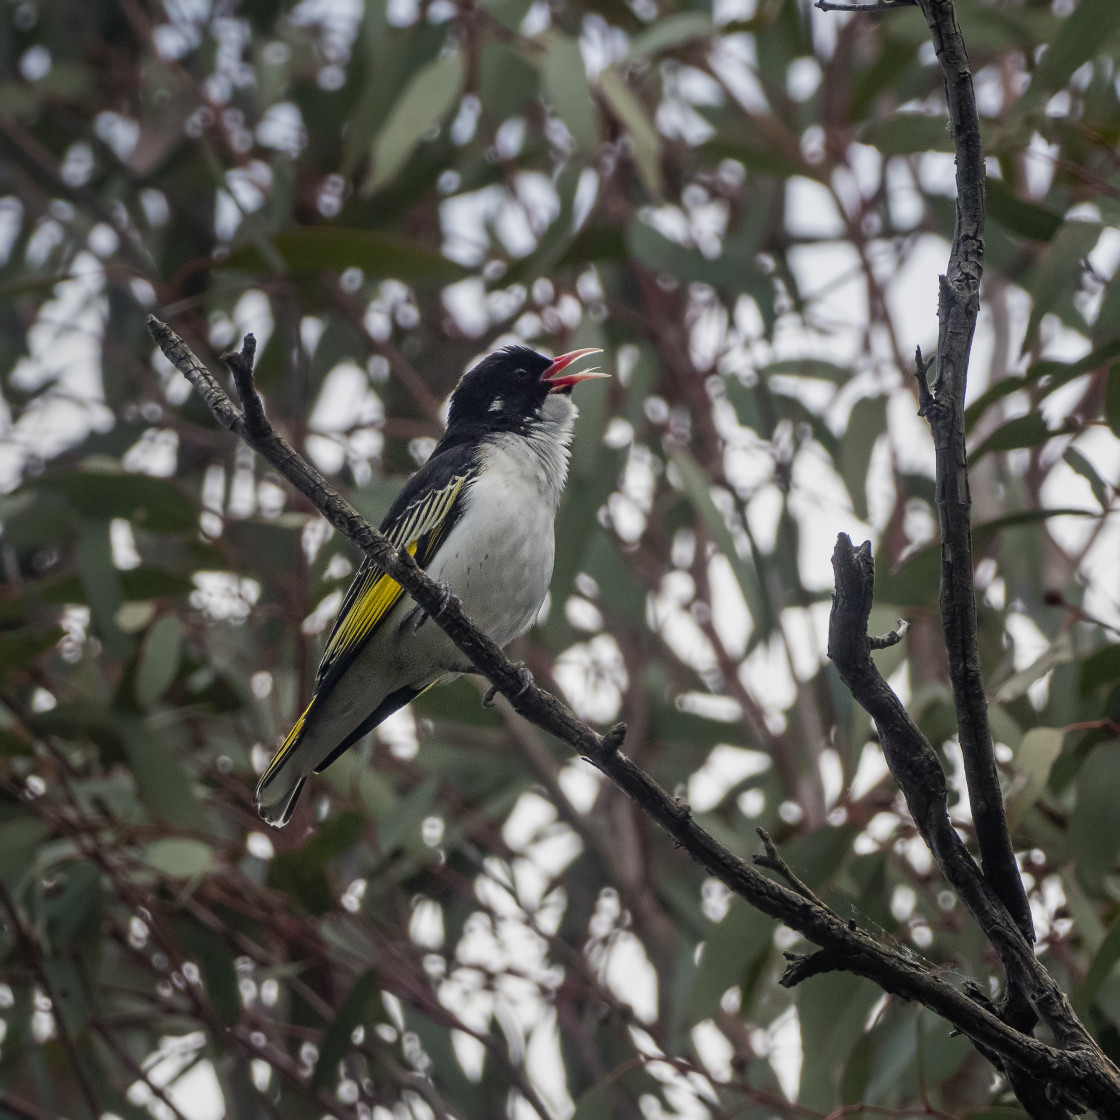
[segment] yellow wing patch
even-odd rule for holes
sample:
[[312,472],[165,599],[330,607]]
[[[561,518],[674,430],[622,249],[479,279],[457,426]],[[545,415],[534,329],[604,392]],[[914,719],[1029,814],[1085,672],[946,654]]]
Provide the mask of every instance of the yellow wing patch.
[[[333,661],[338,654],[364,638],[388,612],[402,595],[403,589],[389,576],[371,569],[366,578],[367,586],[361,589],[348,610],[339,620],[324,653],[324,664]],[[418,542],[414,540],[408,544],[409,555],[415,555]]]
[[[403,595],[403,590],[398,583],[367,560],[347,593],[327,644],[319,670],[317,691],[282,743],[258,782],[258,793],[275,774],[301,737],[308,719],[318,699],[325,678],[364,643]],[[403,545],[413,557],[423,547],[419,562],[425,565],[436,551],[446,529],[448,516],[469,475],[459,475],[441,489],[430,493],[406,509],[397,523],[389,528],[386,535],[398,547]]]
[[[347,595],[326,646],[318,674],[320,684],[341,660],[365,642],[404,593],[399,584],[367,561]],[[425,565],[437,548],[455,501],[467,480],[467,476],[457,476],[440,490],[432,492],[405,510],[400,519],[386,534],[394,544],[405,547],[415,557],[423,544],[420,563]]]

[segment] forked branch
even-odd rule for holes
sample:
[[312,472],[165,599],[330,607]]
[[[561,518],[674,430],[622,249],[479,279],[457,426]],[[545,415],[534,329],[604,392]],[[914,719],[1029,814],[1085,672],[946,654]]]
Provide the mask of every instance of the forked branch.
[[[475,627],[454,597],[449,600],[412,558],[374,529],[272,428],[262,407],[251,423],[177,334],[153,316],[148,319],[149,330],[169,360],[190,380],[221,424],[258,451],[266,461],[311,501],[318,511],[406,590],[522,716],[564,741],[608,776],[698,864],[759,911],[784,923],[826,952],[802,976],[821,970],[823,963],[870,979],[886,991],[928,1007],[982,1047],[1018,1069],[1037,1072],[1072,1093],[1080,1089],[1095,1106],[1120,1115],[1120,1077],[1087,1045],[1065,1049],[1044,1043],[1016,1029],[988,1008],[953,986],[912,955],[880,942],[840,917],[818,900],[773,880],[723,846],[694,820],[688,806],[676,801],[620,749],[624,732],[621,725],[603,736],[577,718],[559,699],[534,684],[526,686],[519,670],[490,639]],[[251,376],[252,343],[242,349],[236,381],[248,400],[255,399]]]

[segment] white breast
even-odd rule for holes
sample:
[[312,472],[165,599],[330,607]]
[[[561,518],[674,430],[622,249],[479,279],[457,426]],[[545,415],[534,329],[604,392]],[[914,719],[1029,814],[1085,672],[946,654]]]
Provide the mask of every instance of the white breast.
[[451,587],[472,619],[501,646],[530,629],[548,591],[554,560],[554,518],[567,475],[568,445],[576,410],[569,397],[554,395],[547,398],[543,419],[528,436],[500,434],[486,443],[481,452],[481,471],[465,495],[465,509],[432,563],[429,574]]

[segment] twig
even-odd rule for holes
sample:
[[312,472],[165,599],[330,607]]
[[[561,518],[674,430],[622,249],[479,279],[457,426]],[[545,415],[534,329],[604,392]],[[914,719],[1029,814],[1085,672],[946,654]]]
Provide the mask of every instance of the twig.
[[0,1110],[6,1110],[13,1116],[25,1120],[65,1120],[65,1118],[41,1108],[36,1105],[16,1097],[0,1088]]
[[909,956],[848,925],[830,909],[770,879],[732,853],[696,823],[687,805],[680,804],[619,749],[618,731],[607,742],[552,694],[524,681],[522,673],[420,567],[372,527],[266,423],[261,435],[251,433],[244,417],[183,341],[161,321],[149,316],[148,327],[166,355],[195,386],[221,424],[255,448],[280,473],[313,502],[320,513],[406,590],[485,677],[501,691],[522,716],[561,739],[615,782],[701,866],[761,912],[778,919],[842,961],[847,971],[873,980],[886,991],[923,1004],[1011,1063],[1033,1070],[1063,1086],[1082,1086],[1098,1107],[1120,1114],[1120,1076],[1089,1040],[1076,1049],[1062,1050],[1019,1032]]
[[837,2],[830,0],[816,0],[815,7],[826,12],[841,12],[867,14],[877,14],[899,9],[918,5],[918,0],[876,0],[872,3],[865,4]]
[[28,963],[36,975],[46,997],[51,1003],[52,1012],[60,1040],[70,1060],[80,1093],[94,1120],[102,1114],[94,1090],[83,1065],[74,1040],[66,1024],[62,1005],[55,992],[38,948],[32,936],[24,926],[16,905],[4,883],[0,880],[0,900]]
[[265,414],[262,400],[255,387],[254,380],[254,366],[256,347],[255,336],[250,333],[244,336],[241,352],[232,351],[221,354],[220,359],[230,370],[233,376],[238,395],[243,405],[245,422],[249,431],[258,437],[267,434],[269,423]]
[[843,961],[835,955],[825,950],[819,950],[809,955],[783,953],[784,958],[789,962],[779,979],[779,985],[788,988],[792,988],[814,976],[830,972],[843,970]]
[[105,1024],[95,1021],[92,1025],[107,1046],[126,1068],[135,1080],[142,1081],[153,1095],[171,1114],[174,1120],[186,1120],[183,1114],[168,1096],[163,1087],[156,1084],[142,1066],[133,1059],[118,1041],[115,1033]]
[[868,640],[870,649],[879,650],[891,647],[901,641],[910,628],[910,624],[905,619],[898,619],[898,628],[881,636],[870,636]]
[[759,826],[756,831],[763,843],[765,850],[765,855],[756,855],[752,858],[756,864],[777,872],[789,885],[795,891],[818,906],[824,905],[811,889],[796,875],[781,856],[768,833]]

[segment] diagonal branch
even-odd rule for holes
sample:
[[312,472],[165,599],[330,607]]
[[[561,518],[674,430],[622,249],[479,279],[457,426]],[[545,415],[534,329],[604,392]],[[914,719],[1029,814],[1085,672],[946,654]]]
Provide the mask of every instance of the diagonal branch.
[[[695,822],[688,807],[674,800],[655,780],[621,751],[624,729],[621,724],[601,737],[553,695],[532,684],[526,688],[518,669],[491,640],[474,626],[453,596],[449,600],[419,566],[372,527],[272,427],[262,409],[249,422],[179,336],[153,316],[147,321],[150,331],[169,360],[190,380],[221,424],[259,452],[283,476],[309,498],[323,516],[356,544],[422,606],[457,646],[526,719],[561,739],[615,782],[701,866],[762,913],[780,920],[826,952],[829,965],[872,980],[887,992],[921,1003],[949,1021],[955,1028],[1011,1065],[1046,1078],[1072,1093],[1079,1093],[1103,1111],[1120,1116],[1120,1076],[1090,1042],[1079,1037],[1065,1049],[1051,1046],[1016,1029],[966,993],[952,986],[912,955],[887,946],[842,919],[821,902],[775,882],[732,853]],[[237,376],[251,400],[251,343],[239,356],[247,365]]]

